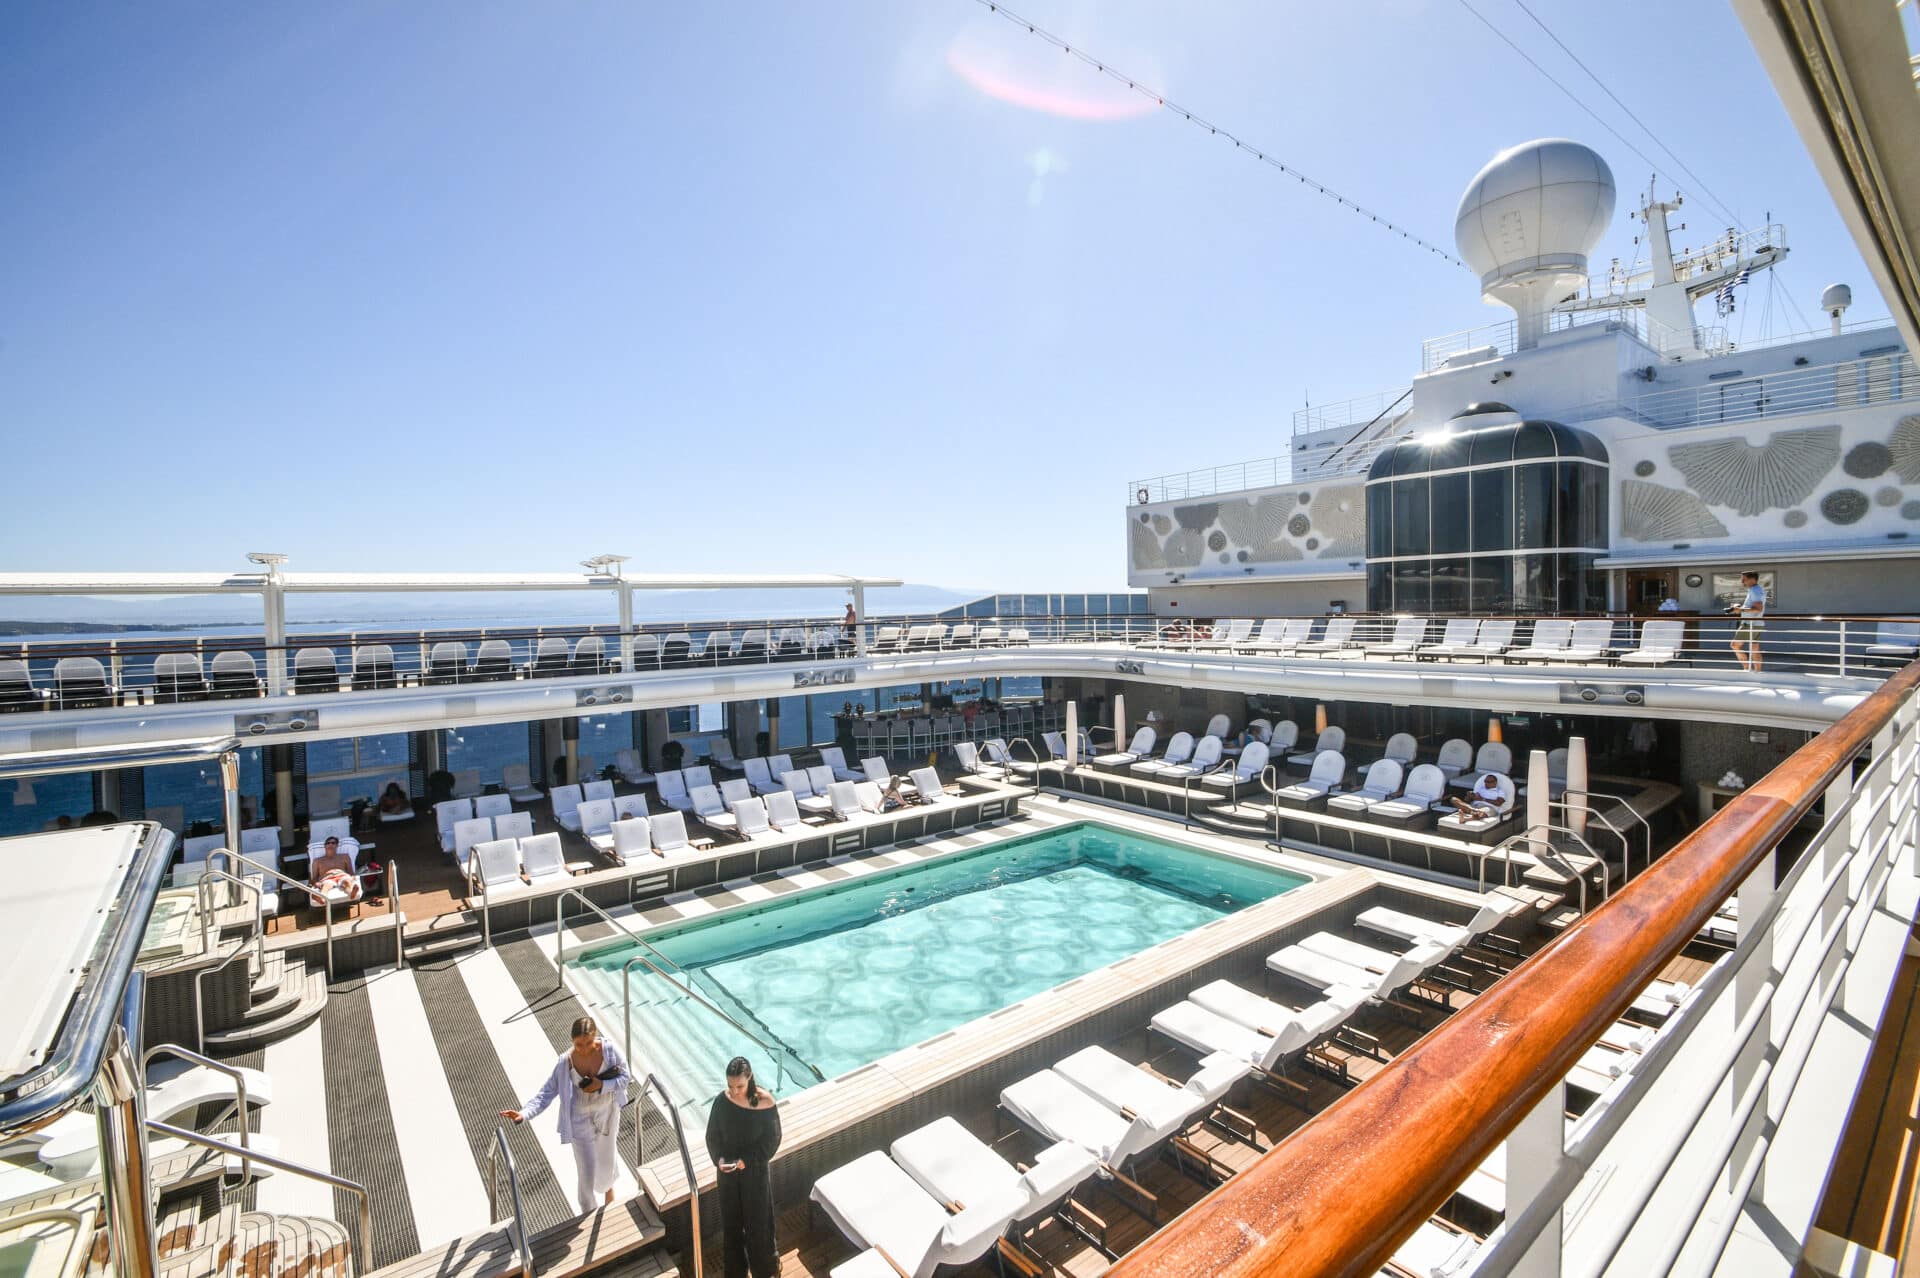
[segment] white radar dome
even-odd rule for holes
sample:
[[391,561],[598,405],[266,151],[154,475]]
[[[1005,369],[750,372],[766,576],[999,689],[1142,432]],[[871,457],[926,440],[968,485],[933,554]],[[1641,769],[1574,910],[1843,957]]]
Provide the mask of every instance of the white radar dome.
[[1518,313],[1520,346],[1532,346],[1545,327],[1546,309],[1585,283],[1589,272],[1587,259],[1607,228],[1615,207],[1615,184],[1609,168],[1597,151],[1567,139],[1538,139],[1501,151],[1475,176],[1463,195],[1456,216],[1456,243],[1462,257],[1479,276],[1486,299],[1509,305]]

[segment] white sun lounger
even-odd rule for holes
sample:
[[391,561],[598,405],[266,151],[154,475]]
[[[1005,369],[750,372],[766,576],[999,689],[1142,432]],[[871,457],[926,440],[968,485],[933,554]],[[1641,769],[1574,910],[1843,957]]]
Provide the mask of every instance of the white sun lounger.
[[1126,750],[1095,757],[1088,761],[1097,766],[1116,768],[1128,767],[1150,757],[1157,738],[1155,730],[1149,727],[1142,727],[1136,731]]
[[865,773],[855,771],[849,767],[840,746],[826,746],[821,749],[820,753],[822,764],[830,769],[836,780],[851,782],[861,780]]
[[1128,1161],[1171,1135],[1143,1117],[1124,1118],[1053,1070],[1042,1070],[1008,1086],[1000,1094],[1000,1105],[1018,1122],[1051,1142],[1070,1141],[1100,1160],[1104,1175],[1123,1169]]
[[735,817],[723,800],[717,788],[712,786],[699,786],[689,792],[695,817],[713,829],[734,830],[737,824]]
[[945,802],[949,798],[936,770],[932,768],[920,768],[909,773],[909,778],[913,785],[917,802],[931,804]]
[[[436,825],[442,850],[450,854],[455,851],[455,827],[459,821],[472,819],[475,815],[471,798],[445,800],[434,805]],[[208,836],[216,838],[221,836]]]
[[527,804],[536,802],[543,797],[542,792],[532,784],[529,766],[523,764],[510,764],[503,767],[502,783],[511,803]]
[[453,856],[462,873],[468,872],[473,847],[479,843],[498,837],[494,828],[495,820],[491,817],[475,817],[458,821],[454,827],[453,834],[454,843]]
[[1297,651],[1303,654],[1323,655],[1337,652],[1353,647],[1352,636],[1358,619],[1348,616],[1329,618],[1320,640],[1301,641],[1297,646]]
[[676,810],[650,817],[650,833],[654,851],[665,858],[688,848],[689,844],[684,815]]
[[1356,921],[1360,926],[1400,942],[1409,944],[1422,940],[1434,941],[1457,949],[1479,936],[1494,930],[1501,923],[1522,913],[1529,906],[1518,898],[1499,894],[1482,896],[1482,903],[1472,920],[1465,924],[1447,924],[1384,906],[1370,908],[1359,915]]
[[756,795],[736,801],[730,805],[730,813],[734,820],[737,833],[749,839],[769,833],[771,829],[765,801]]
[[513,895],[524,888],[519,869],[519,839],[495,839],[476,844],[473,848],[469,874],[479,885],[485,898],[491,900]]
[[1446,622],[1440,640],[1436,643],[1423,645],[1417,651],[1418,656],[1439,659],[1451,658],[1469,652],[1477,639],[1481,623],[1478,619],[1466,618],[1454,618]]
[[1380,1274],[1396,1278],[1414,1274],[1420,1278],[1454,1278],[1467,1272],[1479,1247],[1473,1236],[1444,1227],[1431,1219],[1422,1223],[1413,1235],[1393,1253],[1389,1266],[1380,1270]]
[[564,883],[571,877],[566,866],[563,846],[558,832],[550,832],[519,841],[521,864],[531,890]]
[[1429,624],[1428,619],[1417,617],[1399,617],[1390,640],[1366,645],[1364,652],[1369,656],[1380,655],[1391,657],[1414,656],[1424,640]]
[[1345,751],[1345,736],[1344,729],[1338,725],[1331,725],[1318,733],[1312,747],[1301,751],[1287,757],[1287,764],[1294,766],[1310,766],[1320,754],[1330,751]]
[[[236,1095],[235,1081],[228,1075],[204,1066],[194,1066],[145,1090],[144,1109],[147,1119],[170,1122],[184,1114],[190,1116],[203,1104],[231,1103]],[[8,1140],[7,1145],[33,1150],[42,1162],[71,1161],[81,1150],[96,1148],[98,1125],[94,1115],[75,1110],[36,1130],[19,1133]],[[271,1104],[274,1097],[272,1078],[261,1070],[238,1067],[245,1083],[249,1108]]]
[[1573,639],[1574,622],[1566,619],[1543,619],[1534,623],[1529,644],[1524,647],[1513,649],[1506,653],[1506,660],[1523,662],[1564,660]]
[[1085,1149],[1068,1142],[1058,1142],[1041,1151],[1029,1169],[1022,1173],[949,1115],[894,1140],[889,1150],[895,1163],[938,1201],[970,1204],[1005,1195],[1011,1189],[1025,1200],[1014,1219],[1023,1223],[1058,1206],[1072,1191],[1098,1171],[1098,1163]]
[[1452,953],[1451,948],[1430,938],[1416,942],[1405,951],[1389,951],[1325,931],[1310,935],[1299,943],[1303,948],[1380,976],[1391,974],[1411,963],[1416,964],[1416,972],[1423,972],[1441,962]]
[[837,819],[846,820],[861,815],[864,810],[855,783],[848,781],[836,781],[829,788],[828,796],[832,813]]
[[1326,990],[1339,986],[1365,992],[1374,998],[1385,998],[1414,979],[1449,953],[1446,947],[1433,942],[1421,942],[1394,960],[1386,972],[1377,972],[1328,955],[1300,944],[1290,945],[1268,956],[1267,963],[1269,970],[1311,987]]
[[1367,815],[1376,805],[1385,803],[1398,793],[1402,785],[1403,768],[1399,762],[1389,757],[1373,762],[1366,771],[1361,787],[1353,791],[1336,794],[1329,798],[1327,810],[1351,816],[1360,817]]
[[656,777],[656,791],[661,801],[676,811],[684,812],[691,811],[692,805],[683,771],[666,771]]
[[1164,765],[1149,774],[1159,780],[1177,782],[1189,777],[1201,777],[1219,767],[1224,750],[1224,742],[1219,735],[1209,735],[1202,738],[1195,746],[1192,755],[1186,763]]
[[747,780],[754,793],[764,795],[778,788],[779,784],[772,776],[766,759],[761,756],[745,759],[742,766]]
[[[1191,733],[1176,732],[1169,741],[1163,754],[1157,758],[1144,758],[1127,765],[1130,771],[1145,775],[1153,775],[1185,764],[1194,756],[1195,740]],[[1114,756],[1104,756],[1095,763],[1103,763],[1104,759]]]
[[1344,780],[1347,768],[1346,760],[1339,751],[1329,749],[1314,756],[1311,773],[1305,780],[1279,789],[1275,793],[1276,802],[1303,805],[1328,795]]
[[950,1215],[947,1206],[923,1188],[884,1152],[874,1150],[819,1178],[809,1196],[856,1246],[876,1249],[910,1278],[929,1278],[942,1265],[968,1265],[987,1255],[1024,1205],[1027,1196],[1016,1187],[1004,1187],[972,1201]]
[[649,818],[642,816],[634,816],[615,821],[611,830],[612,845],[611,852],[612,858],[623,864],[629,864],[636,858],[648,853],[652,844]]
[[610,854],[612,850],[611,827],[617,815],[613,801],[608,799],[584,800],[575,811],[580,824],[580,832],[595,850],[604,854]]
[[830,811],[830,801],[825,795],[815,795],[809,778],[804,771],[790,770],[782,774],[783,789],[792,799],[800,810],[818,815]]
[[1155,1130],[1169,1135],[1185,1130],[1213,1110],[1237,1082],[1248,1075],[1246,1064],[1226,1053],[1207,1054],[1196,1073],[1183,1085],[1163,1079],[1096,1045],[1078,1051],[1056,1064],[1053,1071],[1119,1116],[1141,1118]]
[[553,816],[557,824],[563,829],[579,832],[578,806],[583,800],[582,786],[576,784],[553,787],[551,794]]
[[1641,625],[1638,646],[1621,654],[1618,659],[1621,665],[1663,666],[1677,661],[1684,641],[1685,623],[1681,621],[1655,621],[1646,621]]
[[1205,1061],[1229,1057],[1245,1070],[1271,1074],[1281,1072],[1286,1063],[1332,1034],[1370,998],[1364,990],[1330,986],[1323,998],[1298,1012],[1225,980],[1216,980],[1195,990],[1188,1000],[1168,1007],[1152,1019],[1150,1028],[1187,1048]]
[[776,830],[794,829],[803,825],[803,818],[793,794],[785,789],[766,795],[764,801],[767,809],[769,824]]

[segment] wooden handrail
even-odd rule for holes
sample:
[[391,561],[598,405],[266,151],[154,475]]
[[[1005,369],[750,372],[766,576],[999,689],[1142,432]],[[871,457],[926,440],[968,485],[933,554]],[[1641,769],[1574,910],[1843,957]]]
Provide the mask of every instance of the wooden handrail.
[[1920,683],[1920,661],[1903,668],[1857,707],[1738,796],[1641,875],[1382,1069],[1133,1251],[1110,1271],[1112,1278],[1184,1278],[1285,1273],[1296,1278],[1373,1273],[1561,1081],[1585,1052],[1817,801]]

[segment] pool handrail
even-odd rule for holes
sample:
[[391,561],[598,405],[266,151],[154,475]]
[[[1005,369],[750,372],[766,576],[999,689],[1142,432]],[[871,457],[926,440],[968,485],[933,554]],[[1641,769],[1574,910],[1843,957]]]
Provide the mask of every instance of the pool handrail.
[[[635,963],[644,963],[686,996],[726,1022],[777,1061],[786,1054],[807,1067],[816,1081],[825,1081],[825,1074],[789,1047],[775,1048],[743,1025],[734,1017],[676,978],[673,972],[688,975],[676,966],[671,973],[645,956],[659,952],[636,933],[585,897],[581,888],[567,888],[555,897],[556,936],[556,989],[565,988],[564,973],[566,934],[564,926],[564,902],[571,896],[638,946],[642,952],[626,960],[622,969],[623,1012],[624,1016],[623,1046],[632,1061],[632,1017],[630,991],[630,972]],[[671,960],[660,954],[661,961],[671,964]]]
[[[673,1129],[688,1188],[692,1266],[691,1278],[702,1278],[702,1236],[700,1224],[700,1194],[689,1147],[675,1100],[663,1081],[650,1071],[639,1080],[642,1094],[650,1088],[657,1093]],[[636,1117],[635,1130],[636,1148],[634,1166],[641,1166],[641,1123]]]

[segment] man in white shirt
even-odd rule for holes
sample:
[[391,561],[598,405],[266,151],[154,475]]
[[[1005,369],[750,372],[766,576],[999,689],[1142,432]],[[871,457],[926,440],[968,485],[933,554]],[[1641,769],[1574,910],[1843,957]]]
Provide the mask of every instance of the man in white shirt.
[[1763,618],[1767,604],[1766,592],[1759,582],[1759,573],[1749,570],[1741,574],[1741,584],[1746,589],[1743,601],[1736,610],[1740,620],[1734,632],[1730,647],[1744,670],[1757,672],[1761,669],[1762,661],[1759,643],[1764,625]]
[[1461,816],[1469,820],[1478,820],[1499,815],[1505,800],[1505,796],[1498,777],[1490,772],[1479,777],[1472,790],[1473,799],[1471,803],[1454,796],[1450,801]]

